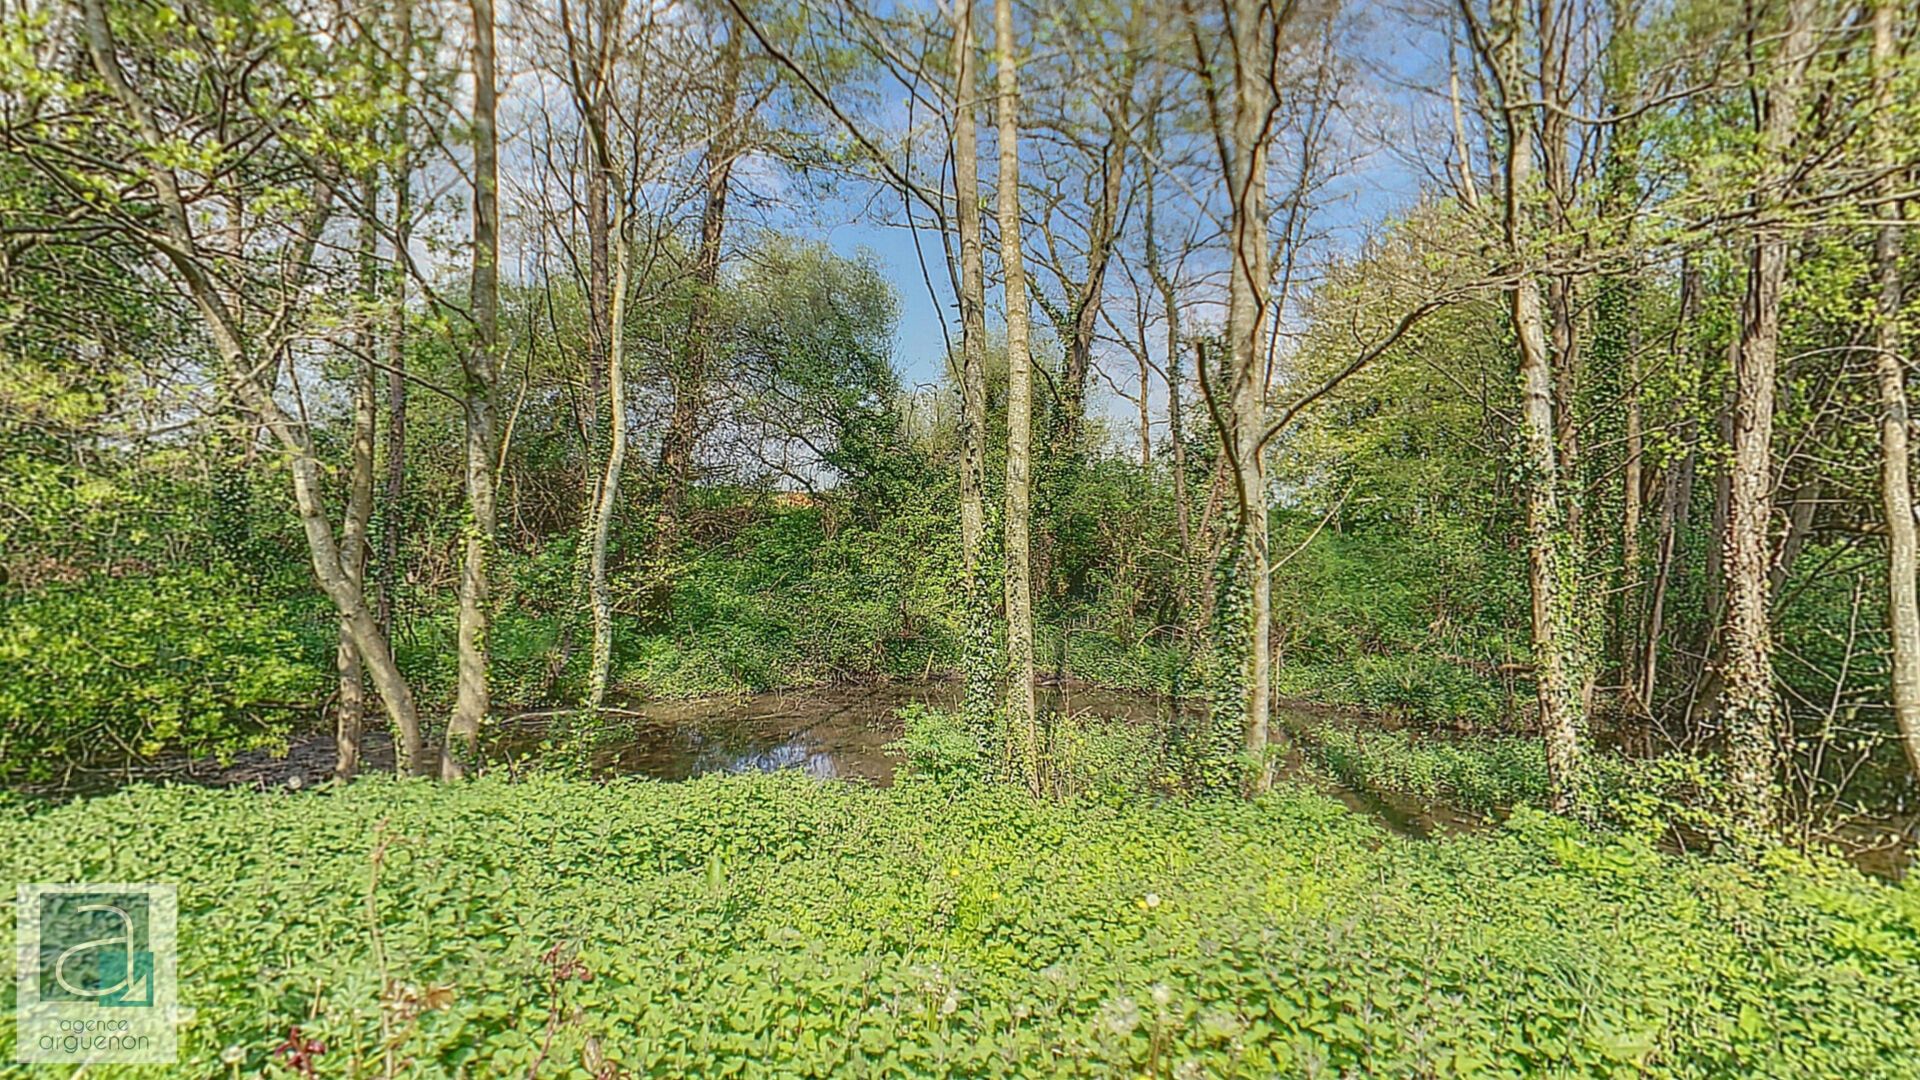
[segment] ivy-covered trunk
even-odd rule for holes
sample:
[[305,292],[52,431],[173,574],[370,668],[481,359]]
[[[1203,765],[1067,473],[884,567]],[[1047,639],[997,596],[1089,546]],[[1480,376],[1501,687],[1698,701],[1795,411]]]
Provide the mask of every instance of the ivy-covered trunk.
[[960,303],[962,316],[960,509],[963,570],[963,712],[983,735],[992,722],[998,668],[993,641],[992,603],[985,578],[986,509],[985,504],[986,424],[984,254],[979,192],[973,0],[956,0],[950,60],[955,80],[953,143],[956,216],[960,237]]
[[1774,66],[1781,79],[1765,96],[1760,142],[1761,169],[1752,198],[1756,228],[1750,244],[1746,293],[1741,309],[1734,368],[1735,400],[1727,532],[1723,565],[1726,581],[1726,616],[1719,711],[1726,732],[1729,788],[1735,829],[1747,836],[1758,836],[1773,826],[1778,807],[1779,717],[1772,682],[1769,525],[1774,481],[1771,444],[1781,323],[1780,301],[1786,278],[1789,237],[1772,215],[1787,195],[1792,173],[1785,158],[1792,146],[1801,90],[1813,46],[1812,0],[1790,0]]
[[1510,0],[1504,10],[1497,59],[1507,140],[1505,151],[1504,232],[1512,283],[1509,288],[1509,313],[1519,352],[1521,488],[1524,492],[1531,610],[1530,628],[1538,711],[1547,758],[1550,809],[1563,813],[1575,808],[1580,788],[1579,690],[1572,660],[1575,614],[1571,569],[1565,559],[1567,527],[1559,497],[1560,448],[1554,416],[1554,374],[1548,353],[1538,281],[1530,264],[1525,214],[1535,186],[1532,173],[1533,133],[1520,41],[1525,25],[1519,0]]
[[489,713],[488,652],[489,608],[488,565],[495,533],[494,478],[495,471],[494,398],[496,381],[499,221],[493,0],[472,0],[475,76],[471,311],[474,337],[463,354],[463,392],[465,479],[468,501],[457,627],[458,673],[455,708],[448,727],[440,768],[443,779],[458,779],[476,759],[479,727]]
[[1014,745],[1010,749],[1029,788],[1038,794],[1041,782],[1040,744],[1034,685],[1035,673],[1031,581],[1030,518],[1033,371],[1029,343],[1029,310],[1021,237],[1018,144],[1018,88],[1011,0],[996,0],[994,14],[996,47],[998,178],[996,198],[1005,294],[1009,386],[1005,514],[1005,600],[1008,653],[1008,709]]

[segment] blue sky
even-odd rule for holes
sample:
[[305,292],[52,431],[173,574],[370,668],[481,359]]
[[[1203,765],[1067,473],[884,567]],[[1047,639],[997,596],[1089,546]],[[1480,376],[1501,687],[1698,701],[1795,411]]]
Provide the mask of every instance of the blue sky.
[[[1351,87],[1342,101],[1348,112],[1350,155],[1337,179],[1326,188],[1312,228],[1322,237],[1312,256],[1317,260],[1353,248],[1371,229],[1417,199],[1422,181],[1411,161],[1432,121],[1433,100],[1406,86],[1443,87],[1445,75],[1444,30],[1375,5],[1358,11],[1350,29],[1347,53],[1353,64]],[[926,263],[924,276],[912,233],[902,225],[898,195],[873,196],[874,183],[847,179],[825,204],[780,224],[820,238],[842,255],[870,252],[898,294],[900,313],[893,358],[906,386],[937,384],[942,376],[946,346],[943,322],[957,343],[957,320],[940,238],[922,212],[920,238]],[[1117,417],[1130,430],[1135,411],[1097,379],[1091,388],[1093,410]],[[1132,386],[1134,367],[1131,357],[1109,346],[1103,352],[1121,386]],[[1109,277],[1109,297],[1127,286],[1117,266]],[[989,323],[999,324],[999,296],[989,297]],[[982,160],[990,160],[992,134],[983,133]],[[1190,325],[1212,314],[1186,313]],[[1048,334],[1044,319],[1036,319],[1036,334]],[[1284,156],[1277,155],[1276,168],[1284,169]]]

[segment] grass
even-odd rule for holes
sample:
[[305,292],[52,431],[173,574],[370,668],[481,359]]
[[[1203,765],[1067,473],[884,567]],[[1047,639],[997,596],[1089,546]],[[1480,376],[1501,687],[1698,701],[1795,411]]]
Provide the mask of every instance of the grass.
[[1521,811],[1500,833],[1431,843],[1394,838],[1327,799],[1290,786],[1258,801],[1045,803],[996,786],[907,782],[886,791],[783,774],[667,783],[484,779],[456,786],[369,779],[343,789],[274,794],[145,787],[31,813],[8,806],[0,862],[11,880],[164,880],[180,885],[181,994],[197,1015],[183,1034],[180,1075],[248,1074],[291,1075],[272,1054],[294,1024],[324,1044],[318,1076],[382,1075],[389,1054],[401,1075],[1030,1075],[1902,1077],[1920,1073],[1920,889],[1880,886],[1845,870],[1783,861],[1751,865],[1674,859]]

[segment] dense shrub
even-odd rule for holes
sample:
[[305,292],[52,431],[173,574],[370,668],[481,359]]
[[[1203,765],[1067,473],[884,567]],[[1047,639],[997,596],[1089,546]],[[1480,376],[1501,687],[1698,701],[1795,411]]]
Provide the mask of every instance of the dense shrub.
[[1276,690],[1283,695],[1395,714],[1428,724],[1485,724],[1509,712],[1509,693],[1498,673],[1502,663],[1525,653],[1525,641],[1513,636],[1524,624],[1524,568],[1517,569],[1505,552],[1491,551],[1474,530],[1430,520],[1413,527],[1395,523],[1342,533],[1314,527],[1318,522],[1281,515],[1277,522],[1275,549],[1289,560],[1275,579],[1275,624],[1281,650],[1275,665]]
[[888,746],[888,751],[900,759],[896,780],[904,784],[927,784],[949,788],[961,788],[988,779],[989,759],[977,736],[955,714],[915,704],[902,709],[903,732],[901,738]]
[[[1066,714],[1043,712],[1039,719],[1041,735],[1042,790],[1056,799],[1119,803],[1170,790],[1176,782],[1162,727],[1080,713]],[[982,738],[955,713],[913,704],[902,710],[903,735],[888,748],[900,758],[899,781],[958,788],[1011,775],[1014,741],[1006,721],[992,733],[993,746],[982,746]]]
[[[930,498],[901,508],[901,518],[867,523],[831,500],[788,510],[757,506],[738,494],[713,512],[732,516],[731,531],[689,546],[673,576],[671,599],[658,611],[641,611],[654,572],[639,559],[616,570],[613,686],[621,692],[657,697],[690,697],[748,692],[877,676],[912,677],[947,671],[957,653],[951,592],[956,579],[956,542]],[[494,631],[495,696],[508,700],[573,700],[585,687],[589,632],[573,580],[572,539],[563,539],[532,555],[503,559],[504,597]],[[452,620],[445,618],[403,660],[452,650]],[[431,688],[446,680],[421,665],[421,676]]]
[[[15,818],[0,834],[0,873],[13,880],[168,880],[180,885],[182,1003],[194,1009],[177,1075],[224,1075],[228,1047],[242,1073],[278,1075],[272,1051],[293,1024],[328,1048],[315,1059],[319,1076],[378,1075],[387,1045],[406,1074],[585,1076],[608,1065],[640,1075],[1430,1076],[1907,1077],[1920,1068],[1920,893],[1785,861],[1753,868],[1669,858],[1523,812],[1505,832],[1433,843],[1395,839],[1326,799],[1288,787],[1256,802],[1050,804],[992,785],[873,789],[788,775],[710,778],[685,784],[479,781],[457,786],[378,780],[298,795],[145,788]],[[12,948],[13,920],[0,920],[0,947]]]
[[1064,666],[1070,676],[1101,686],[1158,694],[1176,691],[1184,695],[1204,696],[1209,658],[1194,653],[1175,640],[1155,638],[1126,642],[1104,633],[1073,628],[1063,634],[1053,627],[1042,632],[1036,650],[1038,665],[1043,671],[1060,668],[1063,636],[1066,658]]
[[305,609],[261,599],[241,583],[211,572],[181,572],[164,575],[95,578],[73,585],[48,586],[0,610],[0,781],[49,781],[71,767],[113,764],[170,753],[229,755],[243,749],[273,744],[324,695],[330,660],[316,625],[330,632],[333,624]]
[[[1338,720],[1282,715],[1282,723],[1309,759],[1322,766],[1350,787],[1449,804],[1484,814],[1519,807],[1545,807],[1548,791],[1544,744],[1537,738],[1484,736],[1455,739],[1424,738],[1403,731],[1371,730]],[[1721,768],[1708,759],[1676,752],[1651,759],[1632,759],[1590,749],[1584,761],[1586,786],[1584,811],[1596,820],[1648,839],[1667,837],[1677,828],[1684,837],[1719,838],[1725,832],[1727,802]]]

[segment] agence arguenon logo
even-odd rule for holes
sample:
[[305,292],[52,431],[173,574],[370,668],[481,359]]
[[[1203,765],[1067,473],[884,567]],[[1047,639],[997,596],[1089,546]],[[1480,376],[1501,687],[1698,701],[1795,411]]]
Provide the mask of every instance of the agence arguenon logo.
[[177,1057],[178,1008],[176,974],[177,889],[169,883],[32,883],[18,885],[16,1055],[20,1061],[40,1063],[173,1063]]

